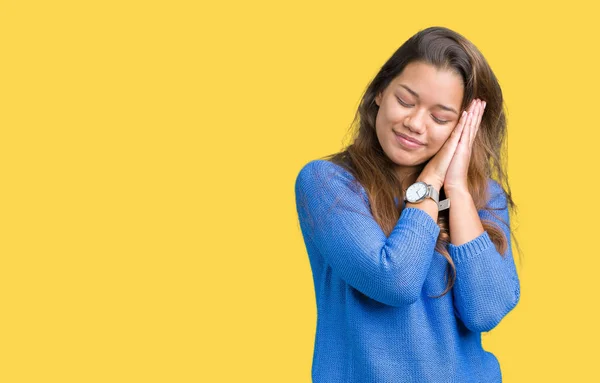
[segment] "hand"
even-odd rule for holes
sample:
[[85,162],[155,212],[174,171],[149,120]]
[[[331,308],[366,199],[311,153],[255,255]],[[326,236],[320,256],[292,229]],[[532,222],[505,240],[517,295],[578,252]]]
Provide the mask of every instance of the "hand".
[[468,191],[468,171],[472,150],[473,143],[481,122],[485,107],[485,102],[478,99],[474,99],[470,106],[467,117],[463,124],[464,126],[459,142],[444,179],[443,184],[444,190],[446,194],[459,190],[464,191]]
[[424,181],[429,184],[430,184],[439,191],[446,179],[446,174],[451,163],[463,132],[468,115],[466,111],[462,113],[460,120],[442,147],[429,161],[422,171],[417,181]]

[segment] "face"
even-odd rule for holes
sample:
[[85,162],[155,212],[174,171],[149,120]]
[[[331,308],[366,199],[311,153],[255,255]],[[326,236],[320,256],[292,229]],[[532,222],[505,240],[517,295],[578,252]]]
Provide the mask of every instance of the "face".
[[[398,171],[400,175],[410,172],[434,156],[442,147],[459,121],[464,88],[461,76],[453,71],[436,69],[433,65],[420,62],[412,62],[405,67],[401,74],[396,77],[383,92],[377,95],[375,101],[379,108],[376,119],[376,133],[379,141],[385,153],[392,161],[398,165]],[[399,136],[404,136],[419,142],[419,144],[408,142]]]

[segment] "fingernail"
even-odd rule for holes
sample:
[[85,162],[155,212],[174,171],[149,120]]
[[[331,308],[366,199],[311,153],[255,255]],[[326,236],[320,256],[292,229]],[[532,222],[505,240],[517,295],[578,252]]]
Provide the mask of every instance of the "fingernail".
[[483,104],[483,108],[487,107],[486,106],[486,102],[484,100]]

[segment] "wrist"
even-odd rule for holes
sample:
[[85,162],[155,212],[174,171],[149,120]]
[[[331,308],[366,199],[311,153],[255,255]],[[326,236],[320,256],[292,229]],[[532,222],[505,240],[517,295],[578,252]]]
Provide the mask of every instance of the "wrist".
[[424,182],[427,184],[432,185],[433,188],[439,193],[443,185],[444,184],[433,177],[432,177],[424,175],[425,176],[419,176],[416,181],[417,182]]
[[444,185],[444,191],[445,195],[449,198],[452,197],[456,197],[471,196],[470,192],[469,191],[466,187],[460,187],[448,188]]

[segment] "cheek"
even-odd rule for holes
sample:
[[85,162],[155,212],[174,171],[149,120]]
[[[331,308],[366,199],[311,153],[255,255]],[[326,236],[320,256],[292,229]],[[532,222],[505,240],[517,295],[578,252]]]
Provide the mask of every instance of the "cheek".
[[390,126],[396,124],[399,119],[397,115],[397,111],[392,108],[387,107],[379,108],[375,121],[377,129],[384,130],[389,130]]
[[385,115],[387,120],[390,121],[395,122],[402,121],[405,116],[406,112],[401,108],[396,106],[388,108],[387,107]]
[[384,112],[382,108],[380,108],[377,113],[375,123],[376,123],[376,127],[380,126],[384,119]]
[[450,137],[452,130],[446,130],[438,132],[437,133],[432,141],[434,142],[433,146],[434,146],[436,151],[438,151],[445,143]]

